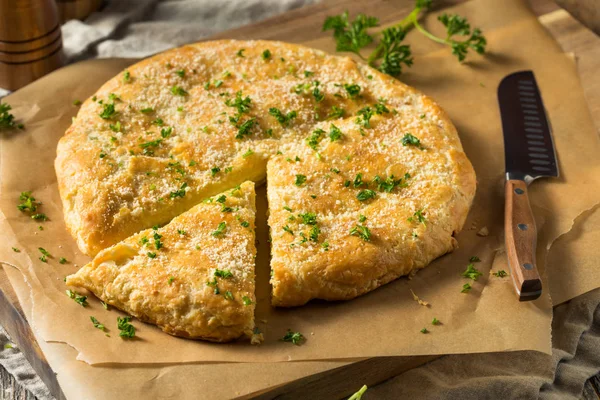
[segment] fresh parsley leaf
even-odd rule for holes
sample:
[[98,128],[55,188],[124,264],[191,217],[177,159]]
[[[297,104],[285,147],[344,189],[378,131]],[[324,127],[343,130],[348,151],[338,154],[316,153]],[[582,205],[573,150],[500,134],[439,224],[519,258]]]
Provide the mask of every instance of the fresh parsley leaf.
[[246,228],[250,226],[249,222],[245,221],[242,221],[240,224],[241,226]]
[[21,250],[15,247],[12,247],[12,250],[17,253],[21,252]]
[[306,142],[309,147],[316,151],[322,135],[326,132],[325,131],[321,129],[315,129],[311,134],[310,136],[306,138]]
[[410,46],[401,44],[405,37],[406,33],[405,28],[398,26],[383,29],[382,34],[382,39],[377,50],[376,51],[378,55],[371,60],[371,65],[375,59],[381,59],[379,66],[377,68],[382,72],[392,76],[399,76],[402,72],[402,64],[408,67],[412,66],[413,62],[412,53]]
[[365,190],[361,190],[357,195],[357,199],[360,201],[364,201],[375,198],[377,193],[372,190],[368,189],[363,189]]
[[267,60],[271,58],[271,51],[269,49],[265,49],[262,54],[262,58],[263,60]]
[[170,195],[169,195],[171,199],[179,198],[183,198],[184,197],[186,193],[187,183],[183,183],[179,189],[175,191],[170,192]]
[[120,331],[119,336],[123,338],[133,338],[135,335],[135,328],[130,322],[132,318],[133,317],[127,316],[125,317],[117,317],[117,326],[119,330]]
[[327,116],[327,119],[335,119],[344,117],[345,111],[344,109],[334,105],[333,104],[332,108]]
[[304,336],[299,332],[292,332],[289,328],[287,332],[281,340],[285,342],[290,342],[294,344],[295,345],[299,345],[303,343],[306,340]]
[[245,306],[249,306],[249,305],[253,304],[253,301],[247,296],[243,296],[242,299],[242,301]]
[[73,101],[73,105],[76,106],[80,106],[82,103],[82,101],[78,99],[77,99]]
[[508,274],[507,272],[503,270],[500,270],[496,272],[493,272],[493,275],[497,277],[502,278],[508,276]]
[[210,169],[211,173],[212,178],[213,177],[222,170],[218,167],[214,167]]
[[475,265],[471,263],[472,264],[468,264],[467,269],[460,275],[463,277],[475,280],[479,279],[477,278],[483,274],[473,266]]
[[245,56],[244,57],[243,52],[246,50],[243,48],[239,50],[238,51],[236,54],[239,58],[240,57],[244,58]]
[[333,142],[339,140],[343,137],[343,135],[341,131],[338,127],[333,124],[330,127],[329,137],[331,142]]
[[232,278],[233,276],[233,274],[228,270],[222,270],[217,268],[214,273],[214,276],[217,277],[225,279]]
[[419,209],[410,217],[408,219],[409,222],[412,222],[416,220],[416,222],[421,223],[424,225],[426,225],[426,221],[427,222],[422,210],[420,209]]
[[252,149],[248,149],[245,153],[242,154],[242,157],[245,158],[249,157],[254,154],[254,151]]
[[90,315],[90,319],[93,324],[94,327],[98,329],[103,331],[105,330],[105,326],[98,321],[95,317],[91,316]]
[[366,216],[361,214],[359,217],[359,222],[363,223],[364,222],[365,222],[367,218]]
[[217,237],[225,233],[226,229],[226,223],[224,222],[220,222],[216,230],[211,233],[212,236]]
[[22,129],[24,128],[23,124],[16,123],[14,115],[9,112],[13,108],[9,104],[0,102],[0,130],[5,129],[10,129],[17,128]]
[[468,293],[472,288],[472,287],[470,283],[465,283],[467,284],[464,284],[462,288],[461,293]]
[[179,86],[176,85],[171,88],[171,93],[174,95],[180,96],[184,96],[188,95],[188,92],[186,90]]
[[117,112],[116,112],[114,103],[109,103],[107,102],[103,104],[103,108],[102,112],[98,115],[103,119],[107,119],[106,120],[114,118],[116,116]]
[[172,127],[169,127],[161,129],[161,137],[163,138],[167,138],[171,135],[172,131]]
[[473,263],[475,262],[479,262],[482,260],[477,256],[472,256],[471,258],[470,256],[469,262]]
[[231,291],[226,291],[224,295],[225,299],[230,300],[234,300],[234,297]]
[[370,120],[374,114],[374,112],[372,108],[368,106],[361,108],[357,113],[358,117],[355,120],[357,124],[362,126],[366,128],[370,128]]
[[243,139],[244,136],[248,136],[252,134],[251,130],[254,126],[256,124],[255,119],[256,118],[250,118],[238,126],[238,132],[235,137],[237,139]]
[[308,212],[306,213],[297,214],[302,220],[303,223],[309,225],[316,225],[317,223],[317,217],[315,213]]
[[290,235],[294,236],[294,233],[292,229],[287,225],[285,225],[282,229],[286,232],[292,234]]
[[324,31],[333,30],[336,43],[336,51],[351,52],[360,56],[360,50],[370,44],[373,40],[372,36],[367,33],[367,29],[378,26],[378,18],[367,16],[363,14],[358,14],[352,22],[348,17],[348,11],[340,15],[327,17],[322,29]]
[[84,296],[75,291],[67,290],[66,289],[66,293],[68,297],[72,299],[83,307],[85,307],[88,305],[87,300],[87,296]]
[[154,252],[149,252],[148,251],[147,256],[152,259],[156,258],[157,254]]
[[430,333],[429,332],[427,328],[423,328],[419,331],[424,334]]
[[309,233],[309,239],[314,242],[318,242],[318,237],[321,232],[320,229],[317,225],[313,225]]
[[436,318],[434,317],[431,323],[433,324],[431,325],[439,325],[440,323],[440,321]]
[[370,231],[366,226],[362,225],[357,225],[349,231],[350,235],[359,237],[365,241],[370,241],[371,236],[371,232]]
[[420,149],[424,149],[422,147],[419,139],[413,135],[409,133],[406,133],[402,139],[402,142],[401,142],[403,146],[414,146]]
[[295,184],[296,186],[300,186],[306,182],[307,178],[306,176],[301,174],[297,174],[296,177]]
[[176,70],[175,73],[177,75],[181,78],[184,78],[185,76],[185,71],[183,70]]
[[126,84],[127,83],[131,81],[131,76],[130,72],[126,70],[123,74],[123,80]]
[[361,89],[360,85],[354,84],[344,84],[343,86],[347,93],[351,99],[354,99],[359,96]]
[[288,125],[291,120],[297,117],[297,112],[295,111],[290,111],[286,114],[285,114],[280,110],[278,108],[272,107],[269,110],[269,114],[276,118],[279,123],[284,127]]
[[59,263],[61,264],[65,264],[69,262],[68,261],[65,257],[60,257],[59,259]]
[[31,194],[31,190],[26,192],[21,192],[19,199],[22,202],[16,206],[20,211],[24,211],[35,212],[42,203],[37,201]]

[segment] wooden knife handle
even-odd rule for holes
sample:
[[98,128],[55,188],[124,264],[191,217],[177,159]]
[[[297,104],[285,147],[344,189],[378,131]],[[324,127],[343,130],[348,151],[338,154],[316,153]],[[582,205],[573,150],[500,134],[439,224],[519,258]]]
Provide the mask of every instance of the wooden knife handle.
[[536,300],[542,294],[542,283],[536,265],[535,255],[536,251],[537,233],[534,219],[529,201],[526,182],[519,180],[507,180],[505,188],[505,239],[507,255],[513,282],[520,301]]

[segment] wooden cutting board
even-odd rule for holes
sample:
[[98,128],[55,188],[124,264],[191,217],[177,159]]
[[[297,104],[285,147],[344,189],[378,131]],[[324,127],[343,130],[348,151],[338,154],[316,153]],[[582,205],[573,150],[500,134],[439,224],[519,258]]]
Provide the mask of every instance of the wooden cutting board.
[[[360,0],[331,0],[312,6],[295,10],[260,23],[219,34],[217,38],[262,39],[280,40],[292,42],[306,42],[323,37],[322,31],[306,28],[319,26],[327,15],[338,14],[346,10],[353,14],[363,12],[379,17],[382,24],[401,19],[409,12],[413,5],[413,0],[372,0],[367,3]],[[304,398],[307,392],[316,398],[339,398],[348,394],[348,382],[354,383],[359,382],[373,385],[436,358],[431,356],[418,357],[390,357],[369,359],[297,380],[280,386],[266,388],[252,397],[263,399],[287,399]],[[578,22],[565,11],[549,0],[529,0],[534,11],[542,23],[560,44],[565,52],[572,52],[577,55],[579,70],[588,102],[597,127],[600,126],[600,76],[596,73],[600,68],[600,38]],[[4,271],[0,268],[0,322],[4,327],[57,399],[65,399],[56,377],[34,337],[14,292],[8,281]],[[593,0],[580,1],[571,12],[585,20],[590,13],[585,12],[586,6],[592,7]],[[447,0],[435,2],[441,7],[459,3],[465,0]],[[600,21],[588,20],[590,26],[600,26]]]

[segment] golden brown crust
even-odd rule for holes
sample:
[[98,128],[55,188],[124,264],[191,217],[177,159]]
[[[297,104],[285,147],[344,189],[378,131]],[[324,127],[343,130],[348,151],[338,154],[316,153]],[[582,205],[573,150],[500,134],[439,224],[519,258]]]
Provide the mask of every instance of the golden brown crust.
[[[146,230],[100,252],[92,261],[66,280],[67,285],[86,288],[108,304],[116,307],[144,321],[160,326],[165,332],[177,336],[221,342],[230,341],[244,334],[250,335],[254,326],[253,314],[255,305],[254,282],[254,261],[256,252],[254,240],[255,200],[254,183],[248,182],[234,189],[212,198],[177,217],[164,227]],[[212,234],[223,221],[227,226],[219,235]],[[215,276],[217,270],[225,271],[232,276]]]
[[[76,119],[59,144],[56,168],[67,225],[83,251],[91,255],[148,226],[166,222],[205,198],[247,180],[260,181],[266,176],[269,183],[270,225],[272,232],[273,304],[283,306],[300,305],[314,297],[333,300],[352,298],[422,267],[456,246],[452,234],[462,228],[476,189],[473,168],[463,152],[456,130],[444,112],[430,99],[393,78],[345,57],[330,56],[320,51],[281,42],[251,41],[216,41],[190,45],[154,56],[129,68],[130,80],[125,82],[122,75],[115,77],[84,103]],[[282,206],[291,206],[294,214],[316,212],[320,233],[316,242],[309,240],[290,248],[290,244],[302,241],[301,232],[308,238],[312,225],[294,224],[295,236],[282,231],[290,215]],[[405,187],[396,187],[389,193],[380,191],[374,177],[399,179],[409,172]],[[369,243],[348,233],[357,225],[360,213],[368,217],[364,224],[373,234]],[[233,101],[237,92],[250,99],[249,109],[240,116],[225,101]],[[106,119],[99,117],[111,93],[118,95],[114,103],[117,114]],[[425,149],[402,145],[401,140],[407,132],[419,138]],[[376,198],[363,202],[356,199],[357,192],[367,189],[377,192]],[[368,124],[356,118],[363,107],[376,111]],[[428,221],[426,225],[406,221],[421,209]],[[361,172],[369,186],[344,186]],[[329,136],[333,125],[341,130],[341,139],[332,142]],[[297,174],[308,178],[300,187],[294,184]],[[315,129],[323,129],[316,141],[308,141]],[[276,108],[284,114],[280,123],[270,108]],[[243,135],[240,126],[250,121],[253,126]],[[261,56],[268,48],[271,57]],[[328,252],[321,246],[328,241]]]

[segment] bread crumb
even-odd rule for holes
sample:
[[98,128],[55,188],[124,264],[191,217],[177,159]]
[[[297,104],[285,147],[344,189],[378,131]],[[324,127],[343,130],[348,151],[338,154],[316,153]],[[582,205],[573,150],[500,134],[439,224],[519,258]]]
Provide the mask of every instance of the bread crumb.
[[414,292],[411,288],[410,290],[411,292],[414,300],[418,302],[418,304],[427,307],[429,307],[430,304],[429,303],[425,301],[420,299]]
[[478,236],[485,237],[489,235],[489,231],[487,227],[485,225],[484,227],[480,229],[477,233]]

